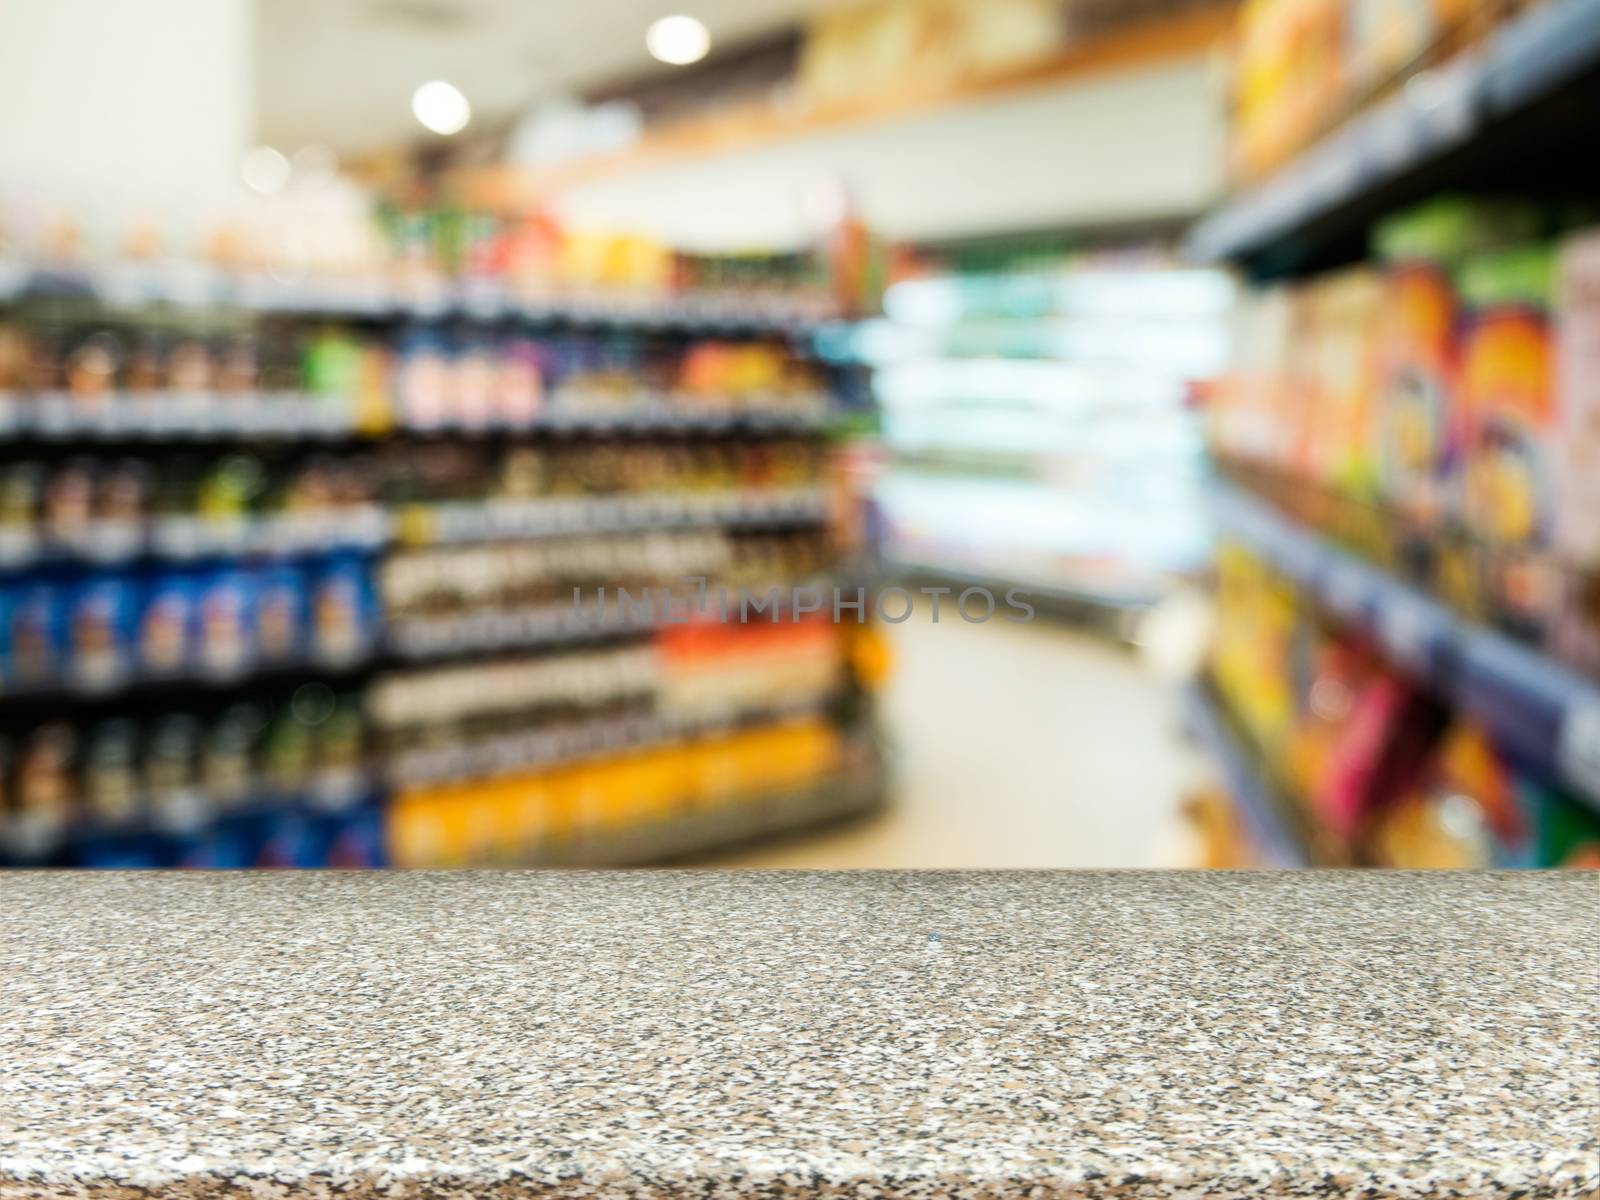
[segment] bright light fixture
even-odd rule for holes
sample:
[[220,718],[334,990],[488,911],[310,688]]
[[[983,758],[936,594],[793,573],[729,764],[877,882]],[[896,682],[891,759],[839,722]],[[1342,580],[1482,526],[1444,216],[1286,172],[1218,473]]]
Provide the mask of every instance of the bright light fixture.
[[663,17],[650,24],[646,34],[646,45],[650,54],[659,61],[674,65],[687,65],[704,58],[710,47],[710,34],[703,22],[691,16],[679,14]]
[[433,80],[420,85],[412,96],[412,110],[418,121],[430,131],[445,136],[456,134],[466,127],[471,117],[471,107],[463,93],[451,83],[441,80]]
[[246,186],[255,192],[265,195],[274,195],[283,191],[291,176],[291,165],[287,157],[274,147],[266,145],[258,145],[247,151],[240,160],[240,174]]

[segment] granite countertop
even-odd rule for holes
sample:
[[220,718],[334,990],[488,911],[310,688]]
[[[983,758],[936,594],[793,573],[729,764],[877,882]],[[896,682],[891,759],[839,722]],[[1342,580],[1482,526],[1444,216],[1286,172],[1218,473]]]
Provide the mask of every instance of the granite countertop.
[[1600,874],[767,873],[646,872],[351,874],[0,874],[0,1197],[462,1197],[562,1196],[1582,1197],[1600,1190]]

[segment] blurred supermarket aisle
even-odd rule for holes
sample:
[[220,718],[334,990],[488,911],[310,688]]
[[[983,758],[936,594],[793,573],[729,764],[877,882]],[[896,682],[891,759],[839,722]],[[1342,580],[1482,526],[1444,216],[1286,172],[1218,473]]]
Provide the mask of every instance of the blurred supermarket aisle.
[[898,784],[889,810],[880,817],[706,860],[704,865],[787,868],[1128,868],[1176,865],[1179,800],[1200,767],[1182,735],[1176,691],[1148,671],[1135,654],[1099,636],[1045,619],[1029,624],[931,622],[926,608],[910,621],[890,628],[897,664],[884,701],[883,718],[893,740]]

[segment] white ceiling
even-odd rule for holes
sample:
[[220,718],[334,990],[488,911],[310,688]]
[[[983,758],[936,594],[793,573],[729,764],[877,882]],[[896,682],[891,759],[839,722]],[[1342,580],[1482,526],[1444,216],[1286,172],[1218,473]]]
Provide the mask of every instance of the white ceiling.
[[410,95],[417,85],[432,78],[449,79],[466,93],[478,117],[504,116],[518,111],[533,99],[623,75],[661,68],[644,51],[644,31],[653,19],[675,12],[689,12],[709,25],[715,46],[771,30],[835,4],[838,0],[258,0],[258,130],[262,139],[287,151],[318,142],[346,154],[376,150],[423,135],[410,113]]

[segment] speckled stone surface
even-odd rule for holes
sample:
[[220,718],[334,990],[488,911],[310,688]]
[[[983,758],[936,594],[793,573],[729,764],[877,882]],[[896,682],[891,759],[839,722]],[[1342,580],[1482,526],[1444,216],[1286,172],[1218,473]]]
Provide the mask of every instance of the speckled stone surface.
[[0,875],[0,1197],[462,1197],[562,1196],[1588,1197],[1600,1189],[1600,874],[729,873],[460,873],[456,874]]

